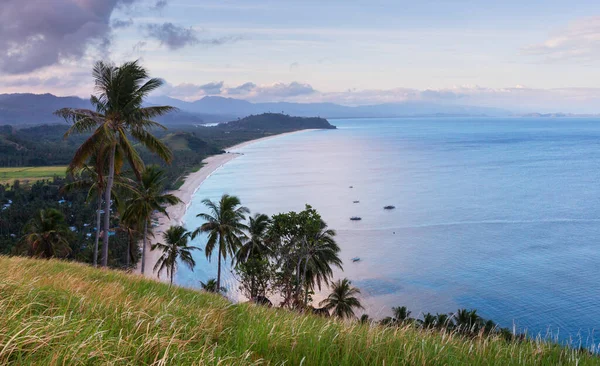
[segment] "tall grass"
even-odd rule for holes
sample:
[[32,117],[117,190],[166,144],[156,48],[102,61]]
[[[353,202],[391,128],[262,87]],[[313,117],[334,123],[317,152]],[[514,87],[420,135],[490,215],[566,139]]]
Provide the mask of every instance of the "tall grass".
[[201,364],[224,365],[284,364],[291,365],[463,365],[471,364],[494,365],[575,365],[600,364],[600,360],[588,354],[540,341],[536,342],[508,343],[499,338],[464,338],[456,334],[423,331],[412,328],[386,328],[355,323],[347,323],[246,304],[233,305],[218,296],[174,287],[113,271],[93,269],[83,265],[63,262],[0,257],[0,364],[37,364],[42,365],[75,364],[129,364],[178,365]]

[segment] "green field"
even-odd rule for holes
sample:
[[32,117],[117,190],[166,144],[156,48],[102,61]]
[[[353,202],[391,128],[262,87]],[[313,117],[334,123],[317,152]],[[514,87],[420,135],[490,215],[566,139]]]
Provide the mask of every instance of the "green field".
[[0,364],[27,365],[131,365],[404,365],[583,365],[600,364],[599,359],[588,354],[541,341],[508,342],[496,337],[464,337],[454,333],[421,330],[411,327],[386,327],[333,320],[247,304],[235,305],[216,295],[175,287],[115,271],[99,270],[84,265],[57,261],[0,257]]
[[51,179],[56,176],[64,177],[66,173],[66,166],[42,166],[38,167],[22,167],[0,168],[0,183],[4,184],[11,183],[16,180],[19,180],[25,182],[33,182],[38,180]]

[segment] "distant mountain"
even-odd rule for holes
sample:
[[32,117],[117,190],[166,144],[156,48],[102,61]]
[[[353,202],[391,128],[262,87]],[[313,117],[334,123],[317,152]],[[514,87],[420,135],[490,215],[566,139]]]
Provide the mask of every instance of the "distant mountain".
[[286,102],[264,103],[252,103],[247,101],[230,98],[208,96],[193,102],[188,102],[166,97],[149,98],[152,103],[166,103],[191,112],[242,117],[253,114],[270,113],[282,113],[297,116],[310,117],[317,116],[325,118],[354,118],[387,117],[434,116],[509,116],[510,112],[502,109],[494,108],[438,104],[427,102],[414,102],[393,103],[365,106],[350,107],[331,103],[292,103]]
[[[157,119],[158,122],[171,125],[182,124],[202,124],[224,122],[252,115],[267,113],[279,113],[302,117],[348,118],[397,117],[426,116],[507,116],[512,114],[502,109],[466,106],[445,105],[426,102],[410,102],[351,107],[328,103],[291,103],[287,102],[265,103],[253,103],[243,100],[219,97],[206,97],[193,102],[188,102],[164,96],[149,98],[149,105],[170,105],[178,108],[178,111]],[[64,123],[62,119],[53,115],[54,111],[64,107],[81,108],[92,108],[88,100],[76,97],[58,97],[51,94],[0,94],[0,125],[12,125],[17,127],[29,125]]]
[[[72,108],[84,108],[88,109],[92,108],[89,100],[76,97],[60,97],[50,94],[0,94],[0,125],[10,125],[18,127],[33,125],[65,123],[63,119],[53,115],[53,112],[59,109],[67,107]],[[236,118],[236,116],[219,115],[198,113],[182,109],[174,103],[166,103],[180,108],[180,110],[158,118],[157,121],[166,124],[200,124],[220,122],[224,122]]]
[[600,114],[585,114],[563,113],[539,113],[535,112],[533,113],[529,113],[517,115],[520,117],[528,117],[551,118],[562,118],[566,117],[579,118],[596,118],[600,117]]

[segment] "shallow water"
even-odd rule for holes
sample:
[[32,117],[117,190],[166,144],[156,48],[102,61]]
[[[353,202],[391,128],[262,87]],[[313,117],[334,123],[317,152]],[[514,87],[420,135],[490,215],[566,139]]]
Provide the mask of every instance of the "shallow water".
[[[527,329],[529,333],[546,335],[548,331],[565,341],[571,337],[587,345],[600,317],[600,245],[600,123],[589,119],[559,119],[421,118],[417,119],[372,119],[332,120],[339,130],[303,132],[257,143],[239,150],[243,155],[216,171],[199,189],[185,217],[186,224],[190,230],[201,224],[194,216],[204,210],[200,201],[204,198],[217,199],[223,193],[236,194],[252,211],[270,214],[303,209],[305,203],[311,204],[337,232],[345,271],[335,275],[348,277],[362,290],[368,314],[377,318],[388,315],[392,306],[407,305],[415,316],[421,312],[449,312],[461,307],[472,308],[503,326]],[[203,253],[197,253],[198,265],[193,273],[182,266],[176,276],[177,283],[188,286],[198,286],[200,280],[216,277],[216,259],[209,263]],[[235,282],[226,268],[227,285],[234,291]],[[359,223],[348,219],[354,215],[363,217]],[[382,210],[384,205],[395,205],[396,210]],[[361,262],[352,264],[351,257],[361,257]],[[195,243],[202,247],[203,237]]]

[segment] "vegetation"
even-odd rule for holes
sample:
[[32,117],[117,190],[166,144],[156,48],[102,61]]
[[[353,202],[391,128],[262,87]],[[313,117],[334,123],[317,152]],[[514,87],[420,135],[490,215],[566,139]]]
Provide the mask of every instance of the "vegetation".
[[333,310],[333,313],[340,318],[355,318],[354,309],[362,309],[362,306],[356,295],[360,294],[360,290],[351,286],[351,282],[346,278],[338,281],[332,285],[332,293],[319,304],[328,310]]
[[245,236],[244,230],[247,228],[243,223],[245,216],[250,211],[245,207],[241,206],[239,198],[225,194],[217,204],[208,199],[202,201],[210,210],[209,214],[203,213],[196,215],[206,221],[192,233],[192,239],[201,233],[206,233],[208,236],[205,248],[206,257],[210,259],[214,249],[217,249],[218,270],[216,284],[217,289],[221,289],[221,273],[222,259],[225,260],[228,256],[233,257],[235,252],[241,247],[241,241]]
[[173,285],[173,278],[178,262],[180,262],[188,266],[192,271],[195,266],[195,262],[192,256],[192,251],[201,249],[196,247],[188,245],[188,239],[190,235],[183,226],[172,226],[165,232],[163,236],[165,243],[157,243],[152,245],[152,250],[161,250],[163,253],[156,263],[154,269],[154,270],[160,278],[161,271],[165,270],[170,279],[170,284]]
[[466,336],[453,331],[430,331],[408,326],[400,327],[384,327],[373,324],[341,321],[246,304],[231,305],[221,296],[184,289],[112,271],[94,269],[87,266],[51,260],[0,257],[0,360],[0,364],[25,365],[99,364],[130,365],[164,364],[177,365],[193,364],[262,365],[415,365],[598,365],[598,358],[587,353],[539,340],[508,342],[500,336]]
[[64,257],[68,255],[70,251],[69,240],[72,236],[64,220],[63,214],[59,211],[55,209],[40,210],[25,226],[23,241],[30,256],[45,258],[60,257]]
[[98,95],[90,98],[91,104],[95,107],[96,111],[82,109],[64,108],[55,113],[74,124],[65,134],[65,138],[76,133],[91,133],[90,137],[78,148],[69,166],[73,170],[83,167],[90,157],[108,155],[109,164],[104,193],[105,208],[103,238],[102,266],[106,267],[108,263],[110,216],[112,200],[112,191],[115,174],[118,174],[126,159],[139,180],[144,164],[129,138],[132,137],[146,148],[167,162],[171,160],[172,154],[165,144],[150,133],[151,128],[164,127],[151,119],[165,114],[175,109],[169,106],[143,107],[144,99],[164,83],[161,79],[149,78],[148,72],[135,61],[125,63],[119,67],[99,61],[94,66],[93,74]]
[[51,179],[54,177],[64,177],[66,174],[66,166],[43,166],[41,167],[24,167],[0,168],[0,184],[11,184],[17,180],[28,183],[32,183],[41,180],[46,180]]

